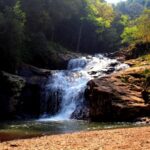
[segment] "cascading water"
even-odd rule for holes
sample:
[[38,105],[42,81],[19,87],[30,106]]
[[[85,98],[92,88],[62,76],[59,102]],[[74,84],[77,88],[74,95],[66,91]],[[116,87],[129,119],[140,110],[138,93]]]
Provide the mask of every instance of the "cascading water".
[[67,120],[71,118],[72,114],[76,111],[77,107],[78,106],[84,102],[84,92],[88,81],[96,77],[100,77],[118,70],[120,70],[128,67],[128,65],[124,64],[122,64],[116,60],[114,59],[110,59],[101,55],[95,55],[97,56],[80,57],[82,58],[71,59],[68,64],[68,69],[66,70],[57,71],[51,76],[50,77],[49,81],[46,87],[46,97],[45,104],[47,109],[50,109],[50,113],[51,115],[50,117],[46,116],[47,118],[48,119],[42,118],[40,119],[42,120],[53,120],[51,121],[58,120]]

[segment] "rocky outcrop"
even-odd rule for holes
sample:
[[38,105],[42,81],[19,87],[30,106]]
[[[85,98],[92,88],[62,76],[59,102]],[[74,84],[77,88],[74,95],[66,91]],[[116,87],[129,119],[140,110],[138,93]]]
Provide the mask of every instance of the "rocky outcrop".
[[150,53],[150,43],[138,43],[136,44],[130,45],[129,47],[125,48],[122,49],[116,52],[109,54],[108,56],[116,59],[122,61],[133,59],[135,59],[139,57]]
[[21,64],[19,68],[18,69],[18,75],[24,78],[26,82],[25,86],[22,91],[21,100],[20,98],[19,114],[24,115],[24,114],[31,117],[38,117],[43,111],[43,106],[42,104],[44,103],[45,95],[44,89],[47,82],[49,78],[49,77],[52,73],[52,71],[46,69],[42,69],[29,65],[25,64]]
[[23,78],[16,75],[14,75],[4,72],[0,72],[0,119],[3,119],[10,118],[16,115],[17,113],[17,107],[20,102],[21,94],[22,91],[25,86],[26,82]]
[[67,66],[70,59],[77,58],[83,56],[83,54],[70,52],[71,51],[66,51],[64,52],[55,52],[51,54],[51,58],[49,60],[49,68],[53,70],[53,69],[56,70],[56,69],[61,70],[67,69]]
[[42,111],[42,99],[43,101],[45,95],[44,90],[45,84],[47,83],[48,79],[52,72],[53,71],[42,69],[40,69],[26,64],[22,64],[18,69],[17,74],[19,75],[8,74],[10,73],[2,72],[0,74],[0,120],[3,119],[9,119],[19,117],[36,117],[40,115]]
[[146,69],[150,69],[150,66],[144,66],[142,67],[138,67],[130,68],[120,72],[113,74],[110,76],[103,77],[99,79],[95,79],[90,81],[87,88],[85,92],[85,97],[89,104],[89,118],[94,121],[131,121],[135,120],[135,118],[141,117],[150,116],[150,105],[146,103],[145,102],[142,96],[143,89],[143,85],[145,81],[145,76],[143,73]]
[[17,73],[18,75],[23,77],[27,79],[28,78],[35,76],[47,77],[47,76],[51,75],[51,73],[52,71],[46,69],[42,69],[35,67],[31,65],[25,64],[21,64],[18,66]]
[[71,52],[72,51],[62,50],[53,50],[49,53],[47,53],[45,57],[42,57],[42,59],[37,58],[37,59],[30,63],[33,65],[41,68],[47,68],[51,70],[63,70],[67,69],[67,66],[70,59],[81,57],[83,56],[83,54]]

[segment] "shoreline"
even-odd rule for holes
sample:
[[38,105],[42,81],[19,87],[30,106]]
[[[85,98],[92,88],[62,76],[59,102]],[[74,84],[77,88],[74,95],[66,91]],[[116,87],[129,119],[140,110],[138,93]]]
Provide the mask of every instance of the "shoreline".
[[33,138],[29,139],[24,139],[9,141],[1,143],[0,144],[0,149],[5,150],[21,150],[19,149],[26,150],[60,150],[58,149],[65,150],[118,150],[124,149],[137,150],[146,150],[150,149],[150,126],[143,126],[145,127],[126,128],[114,129],[90,131],[81,131],[81,132],[57,135],[53,135],[38,137]]

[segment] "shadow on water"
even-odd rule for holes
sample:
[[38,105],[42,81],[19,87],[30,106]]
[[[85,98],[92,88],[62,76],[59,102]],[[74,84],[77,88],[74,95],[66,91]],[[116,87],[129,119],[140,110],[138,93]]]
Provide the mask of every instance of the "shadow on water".
[[70,133],[82,131],[101,130],[109,129],[122,128],[130,127],[141,126],[133,123],[98,123],[83,121],[70,120],[68,121],[43,121],[31,120],[29,121],[18,121],[6,122],[0,123],[0,142],[8,141],[12,140],[29,138],[38,137],[46,135],[52,135]]

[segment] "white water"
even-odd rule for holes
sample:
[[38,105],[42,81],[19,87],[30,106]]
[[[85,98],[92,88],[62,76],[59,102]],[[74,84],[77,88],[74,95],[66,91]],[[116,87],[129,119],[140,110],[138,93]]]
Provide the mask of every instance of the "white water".
[[51,121],[68,120],[70,119],[72,114],[76,109],[77,105],[83,102],[84,100],[84,92],[88,81],[96,77],[100,77],[106,75],[106,72],[112,73],[112,72],[127,68],[129,66],[125,64],[122,64],[116,60],[107,58],[101,55],[95,55],[97,56],[80,57],[82,58],[72,59],[68,64],[68,69],[64,71],[57,71],[51,76],[46,88],[47,96],[48,98],[51,94],[53,99],[57,99],[57,103],[59,103],[59,109],[57,113],[53,116],[49,116],[43,117],[39,120],[42,121]]

